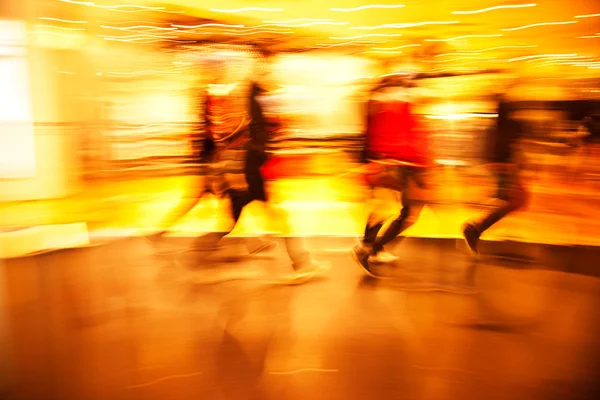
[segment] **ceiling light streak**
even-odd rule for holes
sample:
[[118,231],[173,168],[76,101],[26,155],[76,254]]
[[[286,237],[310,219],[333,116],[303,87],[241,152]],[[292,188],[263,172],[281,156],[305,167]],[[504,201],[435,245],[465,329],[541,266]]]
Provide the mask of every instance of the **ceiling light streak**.
[[151,70],[140,70],[142,71],[124,72],[108,72],[108,74],[115,75],[133,75],[152,74],[163,74],[161,73],[168,74],[179,74],[180,72],[171,71]]
[[229,36],[247,36],[261,34],[271,34],[275,33],[280,34],[293,34],[293,32],[291,31],[280,31],[260,30],[256,30],[258,31],[248,32],[236,32],[218,31],[213,34],[220,35],[218,34]]
[[436,58],[438,57],[455,56],[474,56],[478,53],[474,52],[454,52],[452,53],[448,53],[438,54],[433,57],[437,57]]
[[[58,0],[61,2],[92,7],[114,11],[126,13],[131,13],[148,12],[148,11],[165,13],[176,14],[183,14],[183,11],[173,11],[167,10],[163,7],[153,7],[137,5],[130,5],[126,4],[122,5],[112,5],[114,6],[106,5],[98,5],[92,2],[88,1],[64,0]],[[132,8],[135,10],[123,10],[123,8]]]
[[341,22],[321,21],[317,21],[315,22],[311,22],[296,24],[282,24],[284,23],[273,24],[263,25],[266,26],[287,27],[291,28],[296,27],[305,27],[319,25],[323,25],[336,26],[347,25],[350,23],[348,22]]
[[[585,56],[573,56],[571,57],[558,57],[553,59],[549,61],[544,61],[546,62],[553,63],[566,62],[564,61],[575,60],[590,59],[589,57]],[[533,58],[535,59],[530,59],[525,62],[529,63],[539,61],[544,59],[537,58]]]
[[589,18],[596,17],[600,17],[600,13],[596,13],[598,14],[592,14],[580,15],[573,17],[578,19],[583,18]]
[[224,13],[237,13],[251,11],[275,12],[280,12],[285,10],[282,8],[273,8],[251,7],[245,7],[247,8],[233,9],[229,10],[223,9],[210,9],[211,12]]
[[365,51],[369,53],[388,54],[400,54],[404,53],[402,51],[386,50],[380,50],[372,49],[372,50]]
[[385,48],[375,48],[372,50],[396,50],[404,48],[413,47],[419,47],[422,45],[420,44],[407,44],[409,45],[404,45],[400,46]]
[[348,46],[352,45],[356,46],[365,45],[371,45],[374,43],[371,41],[349,41],[347,42],[338,43],[332,44],[316,44],[317,48],[327,48],[338,47],[348,45]]
[[404,35],[400,34],[363,34],[365,35],[361,35],[349,37],[331,37],[328,39],[335,40],[352,40],[369,37],[400,37]]
[[577,54],[543,54],[539,55],[536,55],[526,56],[514,58],[507,60],[510,62],[526,60],[536,58],[544,58],[563,57],[561,58],[572,57],[577,56]]
[[62,19],[47,17],[40,17],[37,19],[43,20],[54,21],[66,23],[77,24],[86,24],[89,22],[87,21],[66,20]]
[[578,22],[579,21],[561,21],[559,22],[549,22],[532,24],[518,27],[510,28],[505,28],[501,30],[506,31],[513,31],[531,28],[534,27],[546,26],[559,25],[563,25],[574,24]]
[[228,24],[210,23],[206,23],[208,24],[192,25],[185,25],[171,24],[171,27],[187,29],[195,29],[207,27],[214,27],[235,28],[243,28],[246,26],[244,25],[234,25]]
[[423,22],[412,23],[398,24],[386,24],[375,26],[371,26],[351,27],[351,29],[358,30],[366,30],[385,29],[394,28],[398,29],[405,28],[422,26],[431,25],[445,25],[458,24],[460,21],[425,21]]
[[109,37],[122,39],[143,38],[151,38],[168,39],[168,38],[172,39],[176,39],[178,37],[176,36],[164,36],[148,34],[133,34],[135,35],[121,36],[116,36],[100,35],[97,36],[101,37]]
[[106,29],[112,29],[124,31],[133,31],[137,29],[147,29],[151,31],[161,30],[162,31],[174,31],[178,28],[174,28],[160,27],[144,25],[132,26],[121,27],[105,25],[101,25],[100,27]]
[[581,36],[577,38],[583,39],[587,39],[600,38],[600,35],[597,34],[595,35]]
[[374,4],[372,5],[368,5],[360,6],[352,8],[330,8],[330,11],[337,12],[352,12],[364,10],[369,9],[396,9],[403,8],[406,6],[402,4],[391,5],[379,4]]
[[465,35],[451,38],[443,39],[425,39],[425,41],[432,42],[446,42],[464,39],[473,38],[486,38],[499,37],[504,36],[501,34],[482,34],[478,35]]
[[469,11],[453,11],[452,14],[459,15],[467,15],[483,13],[496,10],[503,9],[512,9],[521,8],[534,7],[537,5],[534,3],[530,3],[528,4],[503,5],[490,7],[482,9]]
[[287,20],[281,21],[269,20],[265,20],[262,22],[269,24],[286,24],[300,22],[330,22],[334,20],[330,19],[322,19],[304,18],[301,18],[297,19]]
[[85,28],[75,28],[63,27],[51,25],[38,24],[34,26],[36,27],[45,28],[50,28],[63,30],[72,31],[85,31]]
[[527,48],[534,48],[538,46],[536,45],[506,45],[504,46],[499,46],[487,48],[479,50],[474,51],[477,52],[483,52],[496,50],[505,49]]

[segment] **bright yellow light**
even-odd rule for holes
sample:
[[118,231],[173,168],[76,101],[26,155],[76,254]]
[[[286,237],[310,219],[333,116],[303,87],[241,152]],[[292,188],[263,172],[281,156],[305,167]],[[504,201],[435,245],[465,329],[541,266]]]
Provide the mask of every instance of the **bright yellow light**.
[[452,14],[461,15],[467,15],[483,13],[496,10],[505,9],[510,9],[523,8],[534,7],[537,5],[534,3],[530,3],[528,4],[503,5],[490,7],[482,9],[470,11],[453,11]]
[[[35,176],[36,170],[35,144],[32,111],[32,101],[30,95],[30,86],[29,68],[25,46],[27,42],[25,24],[17,21],[0,21],[0,89],[0,141],[0,178],[26,178]],[[15,51],[14,48],[22,48],[24,51]]]
[[531,28],[536,27],[544,26],[563,25],[574,24],[578,22],[579,21],[563,21],[559,22],[548,22],[532,24],[518,27],[511,28],[507,28],[501,29],[504,31],[513,31]]
[[364,10],[369,9],[394,9],[403,8],[406,6],[402,4],[391,5],[389,4],[371,4],[373,5],[368,5],[360,6],[352,8],[330,8],[330,11],[339,12],[352,12]]

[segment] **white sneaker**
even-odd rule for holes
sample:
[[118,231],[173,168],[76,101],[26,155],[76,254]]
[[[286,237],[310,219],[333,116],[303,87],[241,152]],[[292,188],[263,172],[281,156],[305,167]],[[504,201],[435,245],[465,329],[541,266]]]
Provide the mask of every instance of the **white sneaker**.
[[394,262],[400,258],[390,253],[385,250],[381,250],[381,251],[374,255],[369,256],[369,257],[368,261],[374,263],[390,263]]

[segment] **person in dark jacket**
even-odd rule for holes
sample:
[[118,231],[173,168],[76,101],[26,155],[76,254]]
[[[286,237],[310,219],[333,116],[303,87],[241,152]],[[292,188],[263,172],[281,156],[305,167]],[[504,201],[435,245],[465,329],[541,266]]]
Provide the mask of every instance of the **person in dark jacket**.
[[491,130],[488,136],[487,151],[487,158],[488,166],[492,171],[497,180],[497,199],[501,201],[500,205],[478,219],[467,222],[463,227],[463,235],[468,248],[473,254],[477,255],[479,239],[482,234],[492,226],[512,212],[524,207],[527,202],[527,192],[520,183],[518,162],[515,147],[523,132],[522,125],[511,117],[511,105],[504,94],[498,97],[497,117],[495,129]]
[[[231,159],[240,153],[245,152],[243,145],[249,138],[244,120],[236,128],[231,132],[214,123],[219,114],[215,109],[214,100],[207,90],[202,90],[200,98],[200,120],[203,126],[192,134],[193,160],[206,168],[205,174],[198,173],[192,184],[190,193],[171,211],[162,224],[163,229],[152,237],[157,238],[162,236],[174,225],[195,208],[205,195],[210,194],[220,197],[228,197],[230,201],[231,214],[235,223],[237,223],[245,206],[251,201],[246,185],[238,186],[232,184],[231,180],[244,172],[230,167],[233,163]],[[246,243],[250,256],[275,248],[277,243],[272,241],[265,241],[257,237],[255,238],[246,238]],[[215,250],[221,238],[225,236],[230,232],[221,232],[210,235],[208,242],[201,247],[208,250]],[[236,181],[244,181],[244,177],[240,176]]]
[[[271,129],[275,127],[268,121],[263,112],[263,108],[258,98],[267,92],[258,81],[251,82],[249,101],[249,112],[251,119],[249,126],[249,140],[246,144],[246,153],[244,169],[245,178],[248,185],[248,196],[246,200],[246,204],[256,201],[262,202],[269,213],[275,213],[273,207],[269,206],[269,200],[265,185],[265,181],[261,169],[268,159],[267,148]],[[295,278],[300,279],[308,279],[325,271],[326,267],[315,261],[307,250],[303,239],[296,237],[285,237],[286,250],[296,273]],[[269,54],[263,54],[265,59],[269,58]],[[287,220],[287,216],[283,216],[283,220]]]

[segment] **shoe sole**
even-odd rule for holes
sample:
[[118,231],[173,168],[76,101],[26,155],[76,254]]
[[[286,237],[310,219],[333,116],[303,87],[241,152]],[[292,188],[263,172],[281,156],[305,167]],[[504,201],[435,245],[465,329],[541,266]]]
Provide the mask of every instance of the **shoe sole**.
[[472,248],[469,243],[466,237],[463,234],[463,238],[462,238],[468,251],[473,257],[478,259],[480,257],[480,253]]
[[374,274],[368,269],[363,266],[358,256],[354,250],[351,250],[350,252],[352,257],[356,263],[361,269],[364,272],[370,277],[379,279],[381,277],[379,277]]

